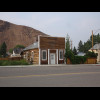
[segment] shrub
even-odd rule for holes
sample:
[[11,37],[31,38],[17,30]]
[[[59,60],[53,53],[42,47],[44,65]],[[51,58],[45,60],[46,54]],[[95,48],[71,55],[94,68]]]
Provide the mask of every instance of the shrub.
[[29,65],[29,63],[24,60],[21,60],[20,65]]
[[69,58],[73,64],[74,62],[74,55],[72,51],[70,50],[66,50],[65,57],[67,61],[67,58]]
[[69,51],[66,51],[65,55],[66,61],[68,57],[69,58],[72,64],[84,64],[88,57],[86,56],[75,56],[71,50],[67,50]]
[[75,56],[74,61],[75,64],[84,64],[86,61],[88,57],[86,56]]
[[88,51],[86,54],[86,56],[90,57],[88,58],[94,57],[92,58],[97,58],[98,54],[93,52]]
[[0,62],[0,66],[4,66],[15,65],[29,65],[28,62],[27,62],[24,60],[17,61],[15,60],[10,61],[12,60],[8,61],[9,60],[1,60]]

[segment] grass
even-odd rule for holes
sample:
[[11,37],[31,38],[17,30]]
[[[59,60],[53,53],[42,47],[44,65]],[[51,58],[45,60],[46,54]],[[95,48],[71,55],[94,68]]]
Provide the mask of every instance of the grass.
[[17,65],[29,65],[29,63],[24,60],[16,61],[18,60],[1,60],[0,62],[0,66],[4,66]]

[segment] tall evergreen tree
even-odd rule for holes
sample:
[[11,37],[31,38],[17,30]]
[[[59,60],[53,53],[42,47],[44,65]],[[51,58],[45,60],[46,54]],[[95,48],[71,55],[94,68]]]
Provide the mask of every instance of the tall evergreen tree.
[[66,50],[70,50],[70,42],[69,38],[70,38],[68,34],[67,33],[66,42]]
[[66,45],[65,54],[65,58],[67,58],[69,54],[68,55],[69,51],[71,51],[70,48],[70,43],[69,38],[70,38],[68,34],[67,33],[66,40]]
[[86,41],[88,42],[84,42],[84,52],[87,53],[88,51],[92,46],[92,41],[90,40]]
[[82,41],[80,39],[79,45],[78,43],[78,48],[79,52],[84,52],[84,46]]
[[7,47],[5,41],[1,46],[0,52],[3,57],[6,57],[6,51]]
[[76,55],[77,55],[77,50],[74,45],[73,54]]
[[0,58],[1,56],[1,44],[0,46]]
[[[92,34],[89,39],[85,42],[84,41],[84,45],[81,40],[78,45],[78,49],[80,52],[84,52],[87,53],[90,48],[91,50],[92,46]],[[93,35],[93,45],[98,44],[96,43],[100,43],[100,34],[98,33],[97,35]]]

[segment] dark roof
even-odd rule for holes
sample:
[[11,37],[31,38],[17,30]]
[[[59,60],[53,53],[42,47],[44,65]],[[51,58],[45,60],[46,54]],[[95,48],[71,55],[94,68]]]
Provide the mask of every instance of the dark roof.
[[21,48],[14,48],[14,50],[13,50],[15,54],[20,54],[21,53],[23,49]]

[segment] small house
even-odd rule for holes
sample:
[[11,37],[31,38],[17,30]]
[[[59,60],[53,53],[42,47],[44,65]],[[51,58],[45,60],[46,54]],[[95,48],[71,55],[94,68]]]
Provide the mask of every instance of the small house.
[[64,64],[65,62],[64,58],[65,50],[65,38],[63,37],[55,37],[45,36],[41,36],[39,35],[36,39],[35,43],[32,44],[24,49],[22,55],[23,53],[23,58],[27,60],[28,61],[32,62],[34,64],[40,64],[38,65],[43,64]]
[[10,55],[10,57],[21,57],[21,53],[22,49],[20,48],[14,48],[13,50],[13,54]]

